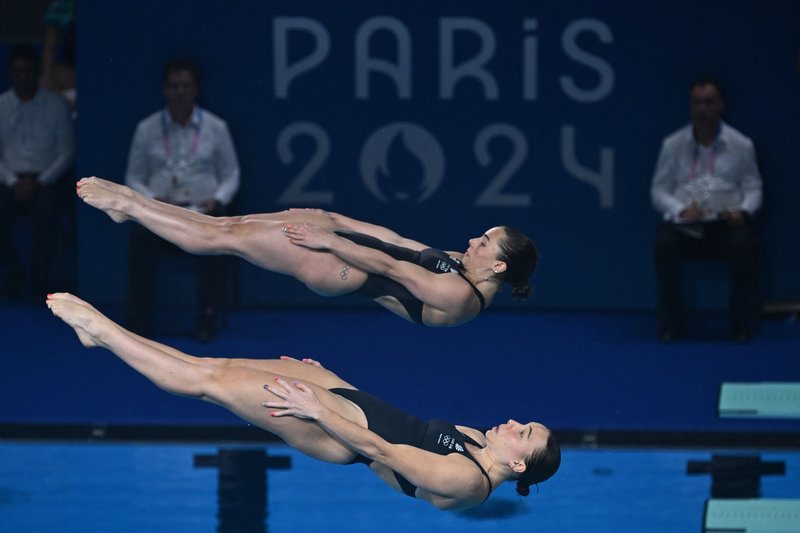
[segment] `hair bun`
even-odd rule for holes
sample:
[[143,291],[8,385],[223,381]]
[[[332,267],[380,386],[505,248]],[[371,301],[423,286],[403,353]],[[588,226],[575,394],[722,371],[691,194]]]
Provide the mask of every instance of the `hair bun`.
[[524,299],[528,297],[531,291],[530,285],[527,282],[513,287],[511,294],[513,298],[520,299]]

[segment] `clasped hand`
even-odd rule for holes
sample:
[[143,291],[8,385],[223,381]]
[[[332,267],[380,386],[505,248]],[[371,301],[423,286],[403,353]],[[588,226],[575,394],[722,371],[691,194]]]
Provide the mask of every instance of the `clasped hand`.
[[[707,213],[694,202],[681,211],[679,217],[686,222],[698,222],[704,220]],[[732,210],[722,211],[716,216],[719,220],[727,222],[731,225],[737,225],[743,223],[745,216],[744,211],[735,209]]]
[[727,222],[732,225],[738,225],[743,223],[745,219],[745,212],[741,210],[732,210],[720,213],[719,219]]
[[692,203],[681,211],[679,216],[683,221],[690,222],[700,221],[704,219],[705,213],[703,209],[699,207],[696,203],[692,202]]
[[15,200],[20,203],[24,203],[30,201],[36,194],[40,186],[35,174],[20,174],[17,181],[14,183],[13,188]]
[[328,229],[305,223],[301,224],[286,224],[282,229],[285,236],[289,238],[292,243],[312,249],[328,249],[334,233]]
[[275,385],[264,384],[264,389],[281,399],[283,401],[268,401],[262,402],[263,406],[272,410],[270,414],[275,417],[292,416],[299,418],[318,420],[324,408],[310,388],[301,382],[288,383],[280,377],[274,377]]

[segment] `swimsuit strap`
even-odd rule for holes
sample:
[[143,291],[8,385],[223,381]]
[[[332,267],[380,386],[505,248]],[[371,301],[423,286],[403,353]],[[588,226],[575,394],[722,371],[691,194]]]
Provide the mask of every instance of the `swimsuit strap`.
[[474,292],[479,301],[481,307],[480,311],[482,312],[486,307],[485,300],[484,296],[472,282],[467,278],[463,272],[463,266],[460,260],[453,258],[453,260],[458,264],[459,268],[455,270],[470,286]]
[[[468,457],[477,465],[481,472],[486,478],[489,484],[489,490],[486,496],[483,501],[485,502],[489,497],[493,489],[493,485],[491,480],[488,474],[481,464],[479,463],[465,447]],[[467,435],[460,433],[464,438],[464,442],[471,444],[481,449],[484,448],[473,439]]]

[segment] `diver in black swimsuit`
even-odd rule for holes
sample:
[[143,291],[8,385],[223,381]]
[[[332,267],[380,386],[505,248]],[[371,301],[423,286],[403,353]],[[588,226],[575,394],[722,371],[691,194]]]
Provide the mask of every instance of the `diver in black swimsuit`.
[[[330,391],[353,402],[363,411],[367,421],[367,428],[391,444],[403,444],[441,455],[456,453],[463,455],[474,463],[485,477],[488,484],[485,501],[493,490],[492,481],[485,469],[468,450],[467,444],[479,450],[484,447],[466,434],[462,433],[451,423],[441,420],[423,421],[390,405],[369,394],[359,390],[343,388],[331,388]],[[403,493],[412,497],[416,496],[417,487],[397,472],[393,473]],[[374,461],[360,454],[352,462],[371,465]]]
[[350,230],[331,229],[306,223],[298,224],[287,223],[282,229],[293,244],[319,251],[329,252],[341,260],[341,275],[349,275],[351,269],[358,269],[358,282],[352,286],[354,291],[368,296],[388,309],[418,324],[441,326],[458,325],[475,317],[489,305],[503,284],[512,284],[512,296],[525,298],[530,290],[527,280],[536,265],[538,254],[530,240],[517,230],[506,226],[492,228],[481,236],[470,240],[468,249],[465,253],[447,252],[405,239],[400,239],[401,244]]
[[[485,298],[478,288],[464,275],[462,262],[441,250],[429,248],[418,251],[387,243],[368,235],[353,232],[335,231],[336,234],[360,245],[375,249],[384,253],[399,261],[405,261],[422,267],[435,274],[456,273],[471,287],[480,305],[480,311],[484,310],[486,306]],[[395,298],[403,307],[412,321],[418,324],[423,324],[422,314],[424,302],[412,294],[405,286],[390,278],[379,274],[368,273],[366,282],[356,291],[372,299],[388,296]]]
[[198,358],[133,334],[110,320],[90,305],[68,293],[49,294],[47,303],[53,313],[73,328],[85,347],[106,347],[128,365],[167,392],[218,404],[252,424],[276,435],[298,451],[322,461],[339,464],[363,462],[389,486],[442,509],[461,509],[481,504],[493,490],[505,481],[515,480],[520,495],[527,495],[530,484],[544,481],[554,474],[560,463],[560,450],[552,432],[536,421],[524,424],[511,420],[485,431],[438,421],[424,422],[360,391],[314,361],[251,359]]
[[497,226],[470,240],[466,252],[437,251],[422,243],[405,238],[386,228],[327,211],[296,209],[282,212],[231,217],[212,217],[148,198],[122,185],[93,177],[78,181],[78,194],[88,204],[103,210],[116,222],[135,221],[162,238],[191,253],[236,255],[264,269],[294,277],[319,295],[332,296],[361,292],[395,314],[415,323],[433,327],[446,327],[462,324],[476,317],[490,303],[503,285],[511,285],[513,297],[524,298],[530,293],[529,279],[536,267],[539,254],[530,239],[518,230],[507,226]]

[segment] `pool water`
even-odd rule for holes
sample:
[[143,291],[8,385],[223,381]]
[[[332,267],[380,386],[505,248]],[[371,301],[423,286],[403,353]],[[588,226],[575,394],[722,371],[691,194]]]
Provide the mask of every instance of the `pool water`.
[[[688,461],[710,461],[712,454],[758,454],[754,451],[564,448],[561,471],[525,498],[519,497],[510,482],[496,490],[483,506],[463,512],[443,512],[389,489],[362,465],[342,466],[322,464],[281,445],[182,444],[23,442],[0,442],[0,532],[171,532],[216,531],[219,525],[219,468],[194,465],[197,456],[216,456],[220,450],[266,450],[269,457],[289,458],[291,468],[266,470],[266,498],[266,520],[254,530],[276,532],[501,532],[701,532],[704,504],[711,494],[711,476],[686,474]],[[800,451],[772,451],[760,454],[762,460],[785,462],[787,474],[762,477],[763,498],[800,498]],[[245,488],[244,494],[259,494],[259,487]]]

